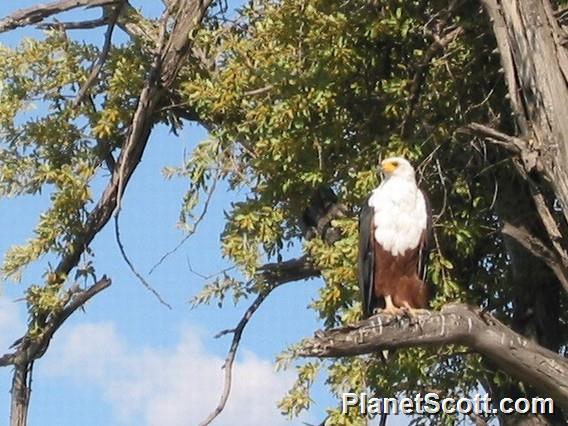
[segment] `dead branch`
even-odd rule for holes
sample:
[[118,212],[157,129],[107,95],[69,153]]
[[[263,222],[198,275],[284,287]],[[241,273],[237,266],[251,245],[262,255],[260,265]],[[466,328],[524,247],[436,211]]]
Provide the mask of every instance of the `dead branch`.
[[0,33],[15,29],[21,27],[33,24],[38,23],[51,16],[77,8],[84,7],[92,8],[90,7],[106,6],[114,4],[121,0],[61,0],[50,3],[38,5],[23,9],[18,10],[12,14],[0,20]]
[[233,338],[231,344],[227,357],[223,365],[224,372],[224,385],[218,405],[199,426],[208,426],[224,409],[230,393],[232,384],[232,371],[234,362],[243,332],[246,326],[254,314],[274,289],[284,284],[295,281],[316,277],[320,275],[319,270],[315,269],[306,256],[303,257],[289,260],[284,262],[267,264],[259,268],[257,272],[261,282],[263,281],[267,284],[259,293],[256,298],[246,311],[236,327],[232,329],[223,330],[214,337],[218,338],[228,334],[233,334]]
[[552,398],[561,406],[568,407],[568,361],[557,354],[536,344],[516,333],[488,314],[479,309],[462,304],[447,304],[440,312],[426,311],[411,318],[380,314],[352,325],[326,331],[317,331],[314,337],[305,340],[296,354],[305,357],[330,357],[351,356],[379,352],[386,349],[394,349],[421,346],[437,346],[455,344],[467,346],[486,357],[512,376]]
[[172,306],[164,300],[160,294],[138,271],[128,256],[125,249],[120,237],[119,220],[119,216],[115,216],[114,220],[115,226],[115,238],[120,252],[123,259],[126,263],[131,271],[136,277],[143,286],[156,297],[160,304],[171,310]]
[[541,170],[543,166],[539,164],[539,158],[540,154],[538,150],[531,146],[529,142],[521,138],[509,135],[499,131],[491,127],[478,123],[472,123],[457,130],[456,133],[466,134],[482,138],[491,143],[500,146],[521,159],[526,172],[529,173],[534,169]]
[[93,65],[90,73],[85,83],[81,88],[74,101],[74,107],[77,107],[82,101],[92,85],[94,84],[108,56],[111,46],[112,36],[115,25],[122,8],[122,4],[121,2],[111,14],[110,18],[104,19],[109,21],[107,30],[105,34],[103,46],[98,59]]
[[545,262],[548,267],[552,270],[566,291],[568,292],[568,270],[566,266],[555,252],[546,246],[546,244],[523,227],[517,227],[507,222],[505,222],[501,232],[513,238],[532,254]]

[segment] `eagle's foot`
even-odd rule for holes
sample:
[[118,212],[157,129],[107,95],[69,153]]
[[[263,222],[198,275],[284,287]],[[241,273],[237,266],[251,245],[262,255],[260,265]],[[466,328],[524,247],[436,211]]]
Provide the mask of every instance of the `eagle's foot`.
[[398,316],[400,316],[404,314],[404,310],[393,305],[392,306],[388,306],[383,309],[377,309],[376,312],[377,313],[389,315],[397,317]]
[[397,317],[403,314],[403,310],[395,305],[394,304],[391,296],[385,296],[385,308],[380,311],[380,313],[390,315]]
[[403,312],[405,316],[411,320],[417,320],[419,316],[430,313],[428,310],[419,308],[413,308],[409,306],[406,302],[402,309]]

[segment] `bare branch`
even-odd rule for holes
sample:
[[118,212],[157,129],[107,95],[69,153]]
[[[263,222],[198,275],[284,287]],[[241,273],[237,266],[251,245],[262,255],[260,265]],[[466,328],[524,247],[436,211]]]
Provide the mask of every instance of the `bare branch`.
[[160,303],[166,307],[171,310],[172,306],[164,300],[157,290],[154,289],[147,281],[137,270],[134,266],[132,262],[127,255],[121,240],[120,236],[119,227],[118,216],[115,216],[115,238],[121,254],[124,260],[127,264],[131,271],[138,279],[141,284],[157,298]]
[[92,85],[94,84],[106,60],[110,50],[113,31],[118,17],[122,8],[122,4],[119,4],[108,19],[109,21],[107,30],[105,34],[104,43],[97,62],[93,64],[90,74],[74,100],[74,107],[77,107],[82,101]]
[[168,257],[176,252],[180,248],[186,243],[197,230],[199,225],[205,217],[207,213],[212,197],[215,191],[219,176],[217,175],[207,193],[207,197],[204,203],[203,208],[199,216],[193,224],[193,227],[176,246],[164,254],[152,268],[150,269],[149,274],[152,274],[156,268],[160,266]]
[[517,227],[507,222],[506,221],[501,231],[504,234],[509,236],[517,241],[531,253],[545,262],[547,265],[554,273],[566,291],[568,292],[568,269],[554,252],[546,246],[546,244],[523,227]]
[[51,29],[74,30],[80,30],[97,28],[108,24],[108,17],[104,17],[99,19],[83,21],[63,22],[53,22],[41,23],[35,26],[40,29]]
[[526,140],[513,136],[508,135],[488,126],[478,123],[472,123],[457,130],[457,133],[466,134],[484,138],[486,141],[503,147],[521,159],[527,173],[531,172],[536,167],[540,170],[539,158],[540,154],[538,150],[534,149]]
[[211,424],[211,423],[224,409],[230,393],[232,384],[232,371],[234,362],[238,348],[244,329],[253,315],[275,287],[269,287],[267,291],[259,294],[252,304],[248,308],[235,329],[222,331],[222,335],[232,333],[233,337],[229,351],[222,368],[225,370],[224,377],[224,385],[220,400],[217,406],[209,415],[206,419],[199,424],[199,426],[206,426]]
[[257,272],[260,278],[265,281],[267,285],[245,312],[242,318],[234,329],[223,330],[214,337],[218,338],[228,334],[233,334],[233,338],[231,344],[227,357],[223,365],[225,371],[224,380],[224,387],[218,405],[199,426],[208,426],[223,410],[230,394],[232,383],[232,370],[236,354],[244,329],[256,311],[274,289],[286,283],[319,276],[320,272],[314,268],[307,257],[303,257],[289,260],[284,262],[267,264],[259,268]]
[[568,361],[557,354],[536,344],[516,333],[488,314],[463,304],[447,304],[440,312],[426,311],[410,318],[380,314],[352,325],[327,331],[318,331],[313,338],[306,339],[296,354],[306,357],[331,357],[350,356],[378,352],[382,350],[422,346],[436,346],[452,344],[464,345],[483,355],[512,376],[540,391],[543,395],[550,396],[561,406],[568,407]]
[[56,14],[77,8],[84,7],[90,7],[105,6],[114,4],[122,0],[62,0],[46,4],[42,4],[19,10],[8,16],[0,20],[0,33],[15,29],[24,26],[40,22],[49,17]]

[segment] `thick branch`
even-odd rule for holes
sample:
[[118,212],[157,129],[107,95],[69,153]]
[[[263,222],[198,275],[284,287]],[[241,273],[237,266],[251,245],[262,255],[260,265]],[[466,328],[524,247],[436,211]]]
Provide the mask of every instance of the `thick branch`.
[[462,128],[458,129],[457,133],[467,134],[483,138],[489,142],[503,147],[511,153],[519,157],[523,164],[525,170],[528,174],[536,167],[541,171],[543,166],[539,164],[539,151],[525,140],[499,131],[491,127],[478,123],[472,123]]
[[106,224],[117,207],[119,200],[136,168],[141,159],[154,123],[154,116],[164,91],[169,89],[173,83],[181,65],[186,58],[186,54],[190,44],[188,33],[200,23],[211,0],[195,0],[183,3],[174,27],[161,52],[158,52],[155,63],[143,89],[119,158],[111,179],[98,203],[90,215],[83,232],[77,236],[68,253],[59,263],[56,272],[66,274],[75,266],[86,247],[90,244],[94,237]]
[[302,256],[302,257],[278,263],[269,263],[264,265],[257,270],[257,273],[262,276],[266,282],[273,286],[295,281],[316,277],[320,275],[320,271],[313,266],[308,256]]
[[510,329],[489,315],[463,304],[450,304],[443,307],[440,312],[425,312],[411,319],[380,314],[353,325],[323,332],[319,330],[313,338],[305,340],[298,354],[305,357],[329,357],[350,356],[368,353],[375,353],[385,349],[390,349],[420,346],[437,346],[451,344],[465,345],[482,354],[512,376],[552,398],[561,406],[568,408],[568,361],[557,354],[533,343]]
[[93,7],[110,5],[119,2],[119,0],[62,0],[46,4],[42,4],[19,10],[8,16],[0,20],[0,33],[15,29],[16,28],[40,22],[49,17],[59,13],[81,7]]

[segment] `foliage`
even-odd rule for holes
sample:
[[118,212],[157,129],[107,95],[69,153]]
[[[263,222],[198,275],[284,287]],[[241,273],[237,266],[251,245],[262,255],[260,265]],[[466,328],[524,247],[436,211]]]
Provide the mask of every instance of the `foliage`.
[[[405,156],[418,166],[420,182],[430,195],[435,220],[428,279],[435,289],[433,309],[455,299],[486,307],[503,320],[510,321],[511,279],[503,242],[497,230],[501,219],[495,207],[496,175],[509,173],[511,164],[455,132],[469,122],[508,122],[504,84],[489,27],[475,0],[461,2],[453,14],[447,14],[447,1],[387,0],[379,2],[367,0],[261,0],[241,10],[233,21],[212,17],[204,28],[193,35],[197,49],[215,61],[206,73],[191,60],[182,70],[175,92],[211,130],[209,138],[198,145],[182,167],[166,169],[166,176],[184,176],[190,183],[180,211],[180,228],[192,233],[196,222],[195,209],[219,179],[225,179],[233,190],[245,189],[243,199],[230,207],[222,237],[223,254],[238,267],[238,273],[219,276],[192,301],[196,305],[218,300],[219,307],[230,294],[235,302],[267,290],[257,268],[268,259],[280,259],[286,248],[299,243],[323,274],[319,297],[309,305],[327,328],[358,321],[361,312],[356,279],[358,206],[378,183],[377,160],[394,154]],[[49,253],[65,254],[72,239],[85,225],[92,198],[90,183],[109,168],[108,157],[119,150],[150,63],[148,48],[139,40],[112,47],[86,102],[74,106],[74,99],[101,50],[95,46],[70,40],[63,32],[51,31],[42,41],[26,40],[17,49],[0,48],[0,196],[50,193],[51,206],[40,218],[31,240],[7,253],[1,271],[6,278],[18,278],[26,265]],[[454,346],[438,349],[415,348],[396,351],[386,365],[374,356],[297,364],[298,380],[279,406],[285,414],[292,417],[310,406],[309,389],[319,371],[325,371],[329,390],[338,397],[343,390],[389,396],[443,389],[447,396],[468,394],[484,383],[504,379],[490,371],[478,357]],[[332,223],[344,237],[330,246],[319,238],[303,242],[300,219],[310,194],[321,184],[330,184],[352,215]],[[29,318],[40,327],[46,316],[61,308],[65,276],[28,289]],[[440,29],[448,31],[460,26],[463,34],[432,55]],[[169,124],[175,133],[181,122],[174,109],[163,108],[154,121]],[[353,413],[342,417],[333,406],[328,413],[334,424],[357,425],[363,422]],[[434,424],[453,424],[456,419],[424,416],[416,421]],[[85,276],[95,275],[91,263]]]
[[[298,220],[310,194],[321,183],[331,184],[354,214],[349,218],[334,223],[345,237],[331,246],[318,238],[304,243],[304,249],[321,270],[325,282],[318,298],[310,305],[328,328],[358,320],[360,311],[355,271],[358,205],[377,184],[376,160],[394,154],[405,156],[419,166],[422,187],[428,188],[436,216],[434,248],[430,256],[429,279],[436,289],[433,308],[455,299],[483,305],[485,297],[501,297],[494,289],[507,283],[507,262],[500,239],[494,231],[497,223],[493,202],[492,171],[467,141],[455,135],[458,128],[470,122],[492,120],[504,107],[499,95],[505,92],[496,59],[490,55],[493,42],[473,1],[462,5],[451,24],[461,25],[466,33],[426,65],[423,61],[432,43],[433,19],[442,15],[446,2],[389,1],[378,3],[355,1],[300,0],[283,2],[263,2],[261,7],[243,9],[236,24],[200,34],[200,39],[217,59],[218,71],[208,76],[199,75],[183,84],[183,91],[204,120],[218,123],[212,135],[236,162],[226,174],[233,185],[251,189],[246,200],[233,206],[223,238],[225,253],[249,278],[262,257],[275,254],[285,242],[301,239]],[[368,388],[377,395],[391,395],[437,389],[446,389],[449,395],[463,395],[477,388],[486,371],[476,356],[460,355],[461,348],[432,349],[399,350],[386,367],[374,359],[340,359],[326,363],[329,387],[334,394]],[[299,380],[280,405],[287,415],[295,415],[311,403],[306,393],[311,380],[302,380],[303,367],[299,367]],[[411,115],[409,111],[413,79],[424,69],[427,75]],[[357,419],[336,419],[333,424],[359,424]],[[454,419],[430,419],[434,424],[453,423]],[[330,417],[337,418],[337,411],[331,410]]]

